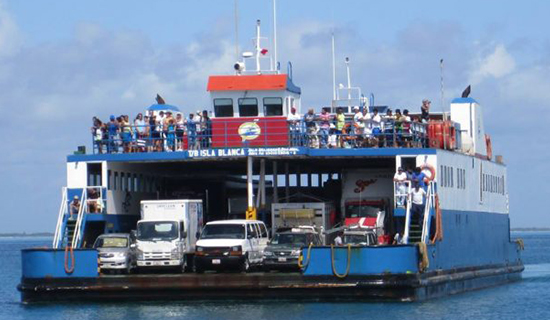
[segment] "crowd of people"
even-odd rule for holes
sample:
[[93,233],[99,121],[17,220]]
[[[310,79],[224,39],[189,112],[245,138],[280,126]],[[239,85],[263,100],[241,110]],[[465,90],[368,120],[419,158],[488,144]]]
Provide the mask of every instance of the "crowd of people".
[[429,116],[430,100],[424,99],[420,115],[411,117],[408,110],[404,109],[402,113],[400,109],[393,110],[388,108],[385,115],[380,115],[378,109],[374,108],[372,113],[365,107],[361,109],[357,106],[353,108],[353,117],[349,120],[344,113],[342,108],[338,108],[336,114],[330,114],[326,109],[322,109],[320,113],[316,114],[314,109],[310,109],[302,118],[293,107],[287,118],[291,145],[298,146],[306,146],[314,148],[376,147],[426,147],[428,142],[426,126]]
[[[325,107],[319,113],[315,113],[314,109],[310,109],[302,116],[293,107],[287,117],[288,129],[288,138],[273,137],[294,146],[306,146],[312,148],[349,148],[372,147],[427,147],[428,142],[427,131],[427,123],[429,116],[430,100],[424,100],[421,109],[421,115],[411,116],[408,110],[388,109],[384,115],[379,114],[378,108],[373,108],[371,113],[367,107],[360,108],[357,106],[353,108],[353,116],[345,115],[342,108],[338,108],[335,114],[329,113]],[[103,122],[95,116],[93,120],[92,133],[94,141],[94,150],[98,153],[163,152],[190,150],[209,148],[212,143],[212,121],[207,111],[191,113],[186,118],[182,113],[169,111],[149,112],[145,115],[139,113],[131,123],[129,115],[111,116],[108,122]],[[229,137],[213,137],[224,140]]]
[[192,113],[186,118],[179,112],[174,115],[171,110],[158,112],[150,111],[145,116],[140,112],[131,123],[127,114],[116,117],[112,114],[108,122],[103,122],[95,116],[93,120],[93,125],[91,129],[94,140],[94,149],[99,153],[118,153],[120,148],[124,153],[135,152],[143,152],[180,151],[190,149],[209,148],[211,144],[212,132],[212,123],[207,111]]

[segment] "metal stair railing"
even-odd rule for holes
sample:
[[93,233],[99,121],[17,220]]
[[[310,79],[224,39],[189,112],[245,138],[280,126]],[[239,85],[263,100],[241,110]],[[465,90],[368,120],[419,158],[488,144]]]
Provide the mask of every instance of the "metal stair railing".
[[411,219],[410,214],[411,216],[411,195],[409,194],[407,195],[406,206],[406,215],[404,231],[403,240],[402,240],[404,244],[408,244],[410,229]]
[[71,246],[74,249],[79,247],[82,234],[82,222],[84,218],[85,210],[87,206],[87,195],[86,188],[83,188],[80,204],[79,211],[77,216],[77,220],[75,226],[74,234],[72,239]]
[[52,246],[54,249],[58,249],[64,234],[64,217],[67,210],[67,188],[63,186],[62,191],[62,198],[60,207],[54,236]]
[[426,243],[428,243],[429,233],[429,226],[431,218],[431,209],[434,203],[434,189],[433,182],[430,182],[427,189],[428,189],[426,196],[426,204],[424,210],[424,218],[422,232],[422,238],[421,242]]

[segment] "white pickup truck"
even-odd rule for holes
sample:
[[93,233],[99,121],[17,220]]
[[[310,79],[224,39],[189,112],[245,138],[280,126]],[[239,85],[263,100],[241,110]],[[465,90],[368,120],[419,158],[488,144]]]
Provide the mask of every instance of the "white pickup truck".
[[141,201],[141,219],[137,224],[135,251],[136,255],[136,263],[138,268],[172,267],[179,268],[183,271],[188,267],[188,262],[192,262],[198,234],[203,224],[202,200],[157,200],[155,201]]

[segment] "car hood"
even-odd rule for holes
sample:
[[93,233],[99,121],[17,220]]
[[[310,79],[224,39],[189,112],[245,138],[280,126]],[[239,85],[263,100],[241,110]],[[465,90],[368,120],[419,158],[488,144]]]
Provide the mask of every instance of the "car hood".
[[129,252],[129,249],[127,248],[97,248],[97,251],[100,253],[125,253]]
[[302,246],[294,245],[280,244],[274,245],[276,244],[271,244],[266,247],[266,251],[274,251],[293,250],[299,250],[303,247]]
[[243,239],[201,239],[196,242],[196,246],[207,247],[229,247],[241,245],[247,240]]

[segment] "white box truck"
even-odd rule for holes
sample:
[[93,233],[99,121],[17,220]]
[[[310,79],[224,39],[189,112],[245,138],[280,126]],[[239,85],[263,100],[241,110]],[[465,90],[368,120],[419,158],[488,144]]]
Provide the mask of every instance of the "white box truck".
[[272,225],[273,235],[277,232],[300,227],[311,226],[321,234],[323,243],[324,244],[328,243],[328,240],[324,234],[324,231],[332,228],[334,224],[336,216],[335,208],[331,203],[325,202],[305,202],[301,203],[272,203]]
[[137,224],[135,249],[136,253],[136,263],[138,268],[168,267],[179,268],[184,271],[193,260],[198,233],[203,227],[203,215],[202,200],[155,200],[153,201],[141,201],[141,219]]

